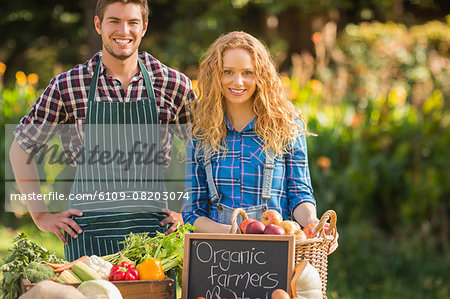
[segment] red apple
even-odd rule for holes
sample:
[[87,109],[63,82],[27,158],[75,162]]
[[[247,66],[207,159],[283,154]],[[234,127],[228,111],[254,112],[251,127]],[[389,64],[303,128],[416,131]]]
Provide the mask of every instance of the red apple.
[[[308,238],[314,238],[314,234],[316,227],[318,224],[318,222],[314,223],[311,223],[304,227],[303,230]],[[329,228],[329,223],[325,223],[324,226],[324,232],[327,233]]]
[[250,223],[249,223],[246,228],[246,233],[249,234],[260,234],[264,233],[265,227],[265,226],[262,222],[258,221],[254,221]]
[[303,228],[303,231],[308,239],[314,237],[314,234],[317,223],[311,223],[309,224]]
[[277,225],[273,224],[269,224],[268,227],[267,225],[264,231],[264,234],[279,235],[284,235],[286,234],[284,229],[281,227]]
[[297,222],[289,220],[284,220],[278,225],[281,227],[285,230],[286,234],[295,234],[296,231],[301,230],[301,228],[300,226]]
[[246,232],[246,229],[249,223],[250,224],[252,222],[256,221],[256,219],[251,218],[247,218],[249,219],[244,220],[239,226],[240,229],[243,234],[247,233]]
[[261,222],[266,226],[267,226],[270,224],[279,225],[283,220],[282,216],[278,211],[274,210],[268,210],[264,212],[261,218]]

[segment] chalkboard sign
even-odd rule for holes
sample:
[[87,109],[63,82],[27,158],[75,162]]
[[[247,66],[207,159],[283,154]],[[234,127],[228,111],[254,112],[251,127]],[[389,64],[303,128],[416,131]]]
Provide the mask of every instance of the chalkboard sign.
[[201,296],[207,299],[258,299],[271,299],[271,293],[276,289],[284,289],[290,293],[290,283],[294,266],[294,235],[277,236],[273,235],[253,235],[249,234],[239,235],[211,234],[190,233],[185,235],[183,272],[182,299],[196,299]]

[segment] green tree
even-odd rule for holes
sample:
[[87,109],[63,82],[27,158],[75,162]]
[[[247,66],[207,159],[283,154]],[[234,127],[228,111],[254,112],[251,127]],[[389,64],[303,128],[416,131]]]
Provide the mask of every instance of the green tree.
[[[75,45],[81,45],[87,32],[82,22],[82,8],[79,1],[35,0],[16,0],[14,1],[2,1],[0,12],[0,58],[7,66],[3,81],[8,85],[12,84],[16,71],[21,70],[28,72],[44,67],[50,76],[54,73],[52,63],[59,62],[65,63],[79,59],[80,47]],[[41,56],[38,50],[44,50],[45,54]],[[48,49],[52,49],[51,54],[49,55]]]

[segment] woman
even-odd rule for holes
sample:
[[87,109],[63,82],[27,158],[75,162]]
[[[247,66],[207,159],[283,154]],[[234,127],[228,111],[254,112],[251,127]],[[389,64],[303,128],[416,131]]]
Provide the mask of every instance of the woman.
[[197,227],[196,232],[230,232],[230,219],[232,211],[236,208],[243,208],[250,218],[260,219],[265,210],[272,209],[279,211],[285,219],[294,219],[304,226],[318,221],[308,167],[305,135],[311,135],[307,131],[303,116],[295,108],[291,102],[284,98],[280,77],[268,50],[260,41],[245,32],[232,32],[218,38],[210,47],[201,63],[198,80],[199,96],[193,103],[194,124],[193,129],[193,143],[188,147],[187,180],[188,200],[183,203],[183,219]]

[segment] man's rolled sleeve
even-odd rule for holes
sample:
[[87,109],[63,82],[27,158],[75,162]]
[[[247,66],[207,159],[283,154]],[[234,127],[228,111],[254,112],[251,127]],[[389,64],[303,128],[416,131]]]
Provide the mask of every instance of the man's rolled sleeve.
[[24,116],[19,123],[14,132],[15,137],[18,143],[27,153],[31,153],[35,147],[44,144],[53,137],[57,130],[57,125],[65,120],[66,116],[61,99],[61,94],[58,88],[57,78],[53,78],[49,85],[33,106],[29,114]]

